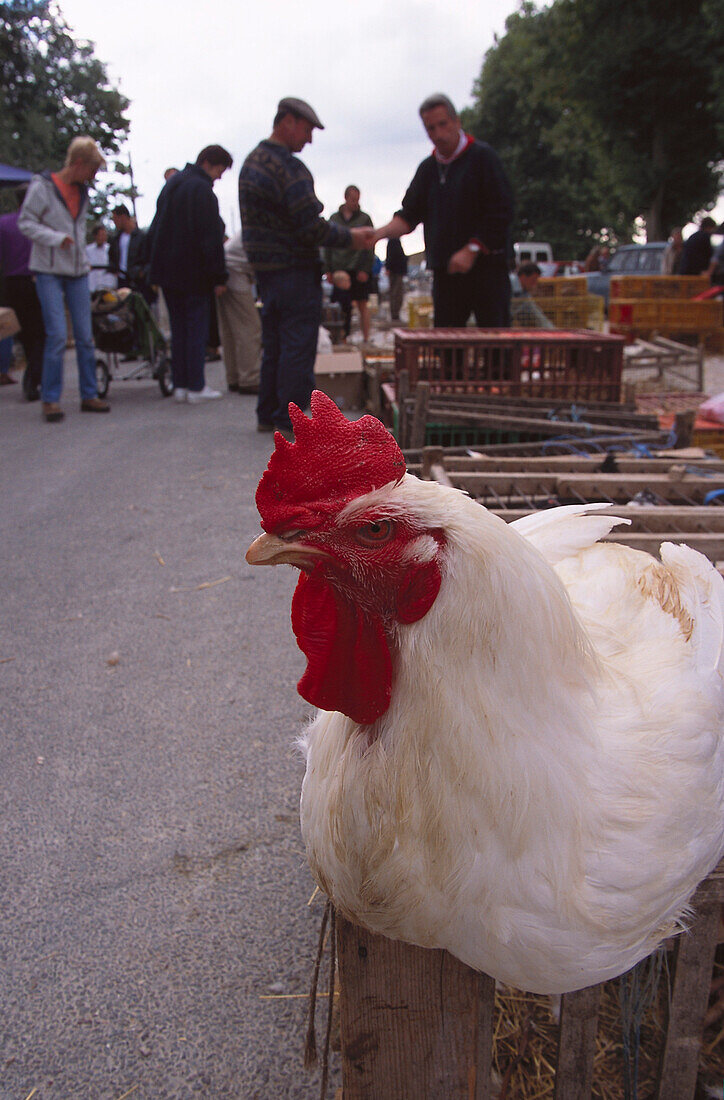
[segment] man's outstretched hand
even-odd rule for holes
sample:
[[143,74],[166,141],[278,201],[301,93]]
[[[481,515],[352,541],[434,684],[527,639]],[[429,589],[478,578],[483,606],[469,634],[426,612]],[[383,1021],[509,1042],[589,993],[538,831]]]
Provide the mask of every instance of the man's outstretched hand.
[[359,227],[350,229],[352,248],[362,250],[370,250],[374,247],[375,241],[375,231],[373,227]]

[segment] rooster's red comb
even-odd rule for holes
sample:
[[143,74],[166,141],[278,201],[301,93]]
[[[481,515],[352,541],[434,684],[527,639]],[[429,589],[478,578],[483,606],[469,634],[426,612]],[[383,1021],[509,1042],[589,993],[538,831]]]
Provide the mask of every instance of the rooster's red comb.
[[290,403],[289,410],[296,441],[291,444],[277,432],[274,451],[257,489],[256,501],[264,529],[271,533],[295,528],[314,529],[354,498],[402,478],[406,469],[403,455],[394,439],[378,419],[367,415],[354,422],[348,421],[329,397],[316,389],[311,396],[312,417],[308,419],[296,405]]

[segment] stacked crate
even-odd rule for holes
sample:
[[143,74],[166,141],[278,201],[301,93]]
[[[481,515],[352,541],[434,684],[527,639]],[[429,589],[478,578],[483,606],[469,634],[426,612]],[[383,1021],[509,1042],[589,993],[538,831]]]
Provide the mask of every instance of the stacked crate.
[[432,393],[485,393],[572,400],[620,401],[623,348],[624,340],[620,337],[582,331],[487,329],[460,328],[411,331],[397,329],[394,333],[395,373],[406,370],[412,387],[420,380],[429,381]]
[[721,300],[693,300],[709,288],[707,276],[662,276],[617,276],[611,278],[609,309],[610,331],[630,336],[645,336],[655,332],[663,334],[692,334],[702,338],[721,330],[724,320]]
[[588,284],[585,275],[572,277],[541,278],[532,297],[542,311],[558,329],[588,329],[602,332],[604,323],[604,315],[603,300],[600,296],[588,294]]

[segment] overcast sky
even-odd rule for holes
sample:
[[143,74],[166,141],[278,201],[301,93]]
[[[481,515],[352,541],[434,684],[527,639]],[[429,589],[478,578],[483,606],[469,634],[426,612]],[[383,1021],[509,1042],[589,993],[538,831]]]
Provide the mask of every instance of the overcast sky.
[[[58,0],[75,37],[94,41],[96,57],[107,65],[110,80],[130,99],[130,146],[137,188],[143,193],[138,203],[139,225],[150,223],[166,166],[182,167],[207,144],[220,143],[233,154],[234,166],[215,187],[228,232],[239,228],[237,177],[245,155],[263,138],[269,136],[278,99],[290,94],[311,102],[325,126],[301,155],[314,176],[317,193],[328,215],[342,203],[345,185],[355,183],[362,191],[362,206],[378,224],[388,219],[397,207],[419,161],[431,150],[416,112],[420,102],[431,92],[445,91],[459,109],[471,103],[473,83],[496,34],[503,34],[505,19],[519,6],[514,0],[363,0],[352,4],[349,0],[216,0],[208,6],[186,0],[164,3],[136,0],[110,5],[100,0]],[[402,239],[408,254],[422,247],[420,233]]]

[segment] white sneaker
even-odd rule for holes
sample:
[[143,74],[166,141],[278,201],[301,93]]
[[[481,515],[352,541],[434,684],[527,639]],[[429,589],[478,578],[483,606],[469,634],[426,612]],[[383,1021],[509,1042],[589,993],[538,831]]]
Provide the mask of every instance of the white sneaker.
[[214,390],[207,385],[200,391],[188,391],[187,400],[190,403],[197,403],[205,400],[221,398],[222,396],[221,392]]
[[180,403],[187,401],[187,395],[188,391],[184,388],[175,388],[173,392],[173,396],[174,400]]

